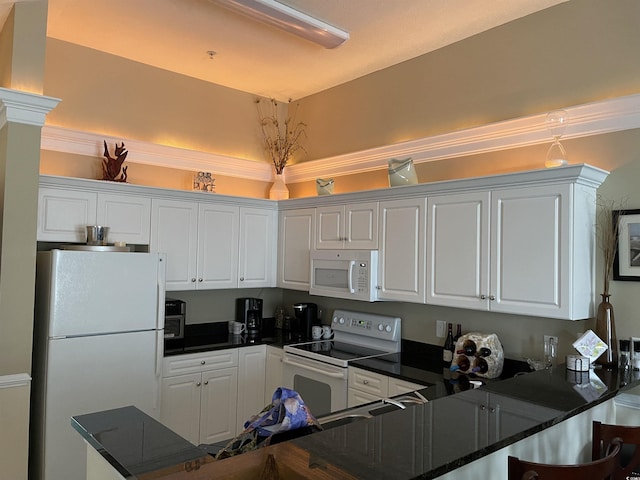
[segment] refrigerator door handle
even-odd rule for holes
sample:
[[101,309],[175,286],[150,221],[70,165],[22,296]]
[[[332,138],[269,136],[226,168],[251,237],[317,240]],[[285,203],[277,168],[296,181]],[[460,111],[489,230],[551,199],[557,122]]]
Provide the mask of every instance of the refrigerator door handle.
[[154,397],[154,411],[159,415],[160,402],[161,390],[161,382],[162,368],[164,352],[164,330],[156,330],[156,350],[155,373],[157,381],[155,384],[157,390]]
[[157,310],[157,322],[156,327],[159,331],[164,329],[165,303],[166,273],[166,254],[160,253],[158,256],[158,278],[157,289],[158,293],[157,297],[158,301]]

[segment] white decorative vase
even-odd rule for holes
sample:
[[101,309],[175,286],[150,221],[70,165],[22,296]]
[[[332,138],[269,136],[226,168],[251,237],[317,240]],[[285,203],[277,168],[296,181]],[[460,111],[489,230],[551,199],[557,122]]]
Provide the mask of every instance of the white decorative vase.
[[273,200],[283,200],[289,198],[289,192],[285,182],[282,174],[275,174],[275,180],[269,192],[269,198]]

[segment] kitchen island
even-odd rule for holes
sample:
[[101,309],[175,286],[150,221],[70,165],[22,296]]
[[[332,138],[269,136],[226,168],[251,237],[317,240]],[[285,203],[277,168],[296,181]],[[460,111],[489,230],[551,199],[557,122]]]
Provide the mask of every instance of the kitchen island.
[[[429,402],[291,440],[220,461],[216,461],[136,409],[132,407],[79,416],[72,419],[73,426],[89,443],[89,458],[109,465],[114,473],[113,478],[192,480],[206,479],[259,478],[267,463],[274,461],[282,478],[359,479],[465,478],[506,478],[506,452],[513,452],[535,461],[545,457],[550,463],[560,456],[570,463],[580,461],[590,443],[591,419],[613,423],[613,400],[617,393],[640,384],[640,373],[599,370],[588,372],[570,372],[561,365],[550,369],[528,373],[451,395],[436,385],[421,390]],[[137,425],[138,436],[132,435],[132,425]],[[123,449],[125,439],[135,443]],[[149,444],[162,445],[157,449],[150,448]],[[565,433],[568,428],[571,432],[570,439]]]

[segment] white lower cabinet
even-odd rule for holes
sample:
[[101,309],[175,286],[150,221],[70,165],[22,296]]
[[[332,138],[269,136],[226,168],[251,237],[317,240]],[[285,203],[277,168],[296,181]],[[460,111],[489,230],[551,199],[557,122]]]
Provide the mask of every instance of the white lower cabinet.
[[272,401],[273,395],[276,389],[283,386],[283,349],[271,346],[266,346],[266,368],[265,379],[264,402],[265,406]]
[[349,367],[348,376],[348,406],[349,408],[379,400],[383,398],[387,398],[425,388],[423,385],[414,383],[362,369],[355,367]]
[[211,443],[235,437],[237,430],[238,367],[238,349],[165,357],[163,366],[160,422],[194,444]]
[[265,379],[266,345],[254,345],[256,346],[243,347],[238,349],[238,356],[239,362],[238,373],[237,416],[237,431],[240,432],[244,429],[244,423],[262,410],[265,405],[264,401]]

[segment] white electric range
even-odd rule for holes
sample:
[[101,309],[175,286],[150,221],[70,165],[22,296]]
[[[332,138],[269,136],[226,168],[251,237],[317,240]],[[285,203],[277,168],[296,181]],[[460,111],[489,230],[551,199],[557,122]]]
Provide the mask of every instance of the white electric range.
[[401,319],[396,317],[342,310],[335,310],[332,318],[333,340],[321,340],[284,346],[283,385],[296,390],[316,417],[347,408],[348,366],[350,361],[401,352]]

